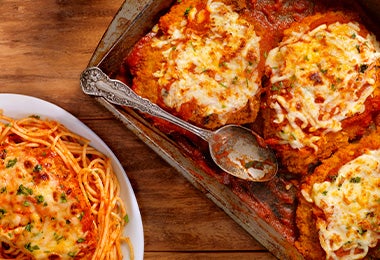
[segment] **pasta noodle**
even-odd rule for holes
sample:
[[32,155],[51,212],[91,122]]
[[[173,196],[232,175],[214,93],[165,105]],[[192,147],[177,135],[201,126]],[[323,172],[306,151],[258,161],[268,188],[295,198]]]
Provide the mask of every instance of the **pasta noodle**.
[[[83,206],[92,214],[86,214],[86,221],[91,220],[86,230],[86,222],[82,220],[85,210],[70,219],[66,216],[66,224],[70,224],[71,229],[76,222],[84,224],[82,228],[85,232],[80,237],[76,237],[74,243],[76,249],[65,248],[72,251],[66,252],[72,259],[122,259],[121,243],[126,243],[130,250],[130,259],[134,258],[132,245],[128,237],[123,236],[123,227],[128,223],[128,217],[125,205],[119,196],[120,188],[117,178],[113,171],[110,159],[89,145],[89,140],[74,133],[58,122],[40,119],[37,115],[17,120],[0,115],[0,147],[9,155],[8,149],[16,149],[25,151],[42,149],[46,149],[61,160],[64,169],[69,171],[61,181],[60,186],[79,184],[79,187],[67,189],[67,193],[61,193],[61,203],[52,201],[47,207],[55,205],[61,206],[70,203],[69,198],[74,197],[75,190],[79,191],[75,198],[84,198]],[[44,247],[42,239],[46,236],[36,236],[36,239],[21,246],[19,241],[14,242],[11,237],[18,235],[15,228],[12,232],[7,231],[7,224],[2,216],[11,216],[11,212],[3,207],[4,198],[0,196],[0,259],[35,259],[47,257],[42,252]],[[33,207],[36,211],[40,208],[33,198],[37,191],[43,189],[43,185],[34,184],[37,188],[32,192],[32,187],[25,183],[26,190],[25,201],[34,202]],[[72,234],[58,236],[59,229],[54,231],[56,249],[68,244],[68,241]],[[60,255],[61,251],[51,251],[49,257],[58,255],[60,260],[66,258]],[[26,160],[23,165],[15,166],[14,172],[26,167]],[[23,228],[23,232],[30,231],[31,221],[29,220],[28,224]],[[70,207],[72,211],[77,208],[75,200]],[[10,159],[2,158],[7,169],[6,159],[10,163]],[[86,241],[88,247],[82,246]],[[43,193],[46,201],[48,196]],[[14,161],[21,161],[15,157]],[[5,237],[8,232],[10,238]],[[12,193],[7,191],[7,196]],[[43,217],[39,216],[42,223]],[[94,234],[94,240],[90,234]],[[38,225],[33,223],[33,227]]]

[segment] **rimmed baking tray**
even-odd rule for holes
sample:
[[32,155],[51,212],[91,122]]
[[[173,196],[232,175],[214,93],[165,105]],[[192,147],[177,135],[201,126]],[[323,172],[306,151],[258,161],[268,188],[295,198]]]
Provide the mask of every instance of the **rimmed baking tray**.
[[[291,190],[286,183],[276,180],[271,184],[262,185],[253,183],[243,187],[249,190],[248,201],[235,193],[230,185],[220,182],[202,168],[197,161],[187,154],[183,150],[175,141],[154,127],[140,114],[131,109],[120,108],[107,102],[102,98],[95,99],[106,108],[128,128],[152,149],[176,169],[189,181],[222,209],[274,255],[280,259],[303,259],[302,255],[294,247],[290,238],[278,231],[288,228],[281,219],[276,220],[276,214],[281,218],[280,210],[290,211],[295,209],[292,200]],[[138,40],[151,30],[153,26],[157,23],[160,16],[165,13],[176,0],[126,0],[115,16],[93,54],[88,66],[97,66],[112,77],[118,72],[124,58]],[[281,197],[273,199],[268,191],[272,187],[286,190],[291,194],[286,198]],[[380,14],[379,7],[376,1],[360,1],[364,6],[369,7],[375,18]],[[271,211],[267,214],[261,207]]]

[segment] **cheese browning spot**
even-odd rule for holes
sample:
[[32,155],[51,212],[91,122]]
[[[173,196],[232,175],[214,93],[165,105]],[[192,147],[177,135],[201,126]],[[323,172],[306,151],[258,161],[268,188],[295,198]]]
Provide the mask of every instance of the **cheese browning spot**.
[[333,181],[326,181],[322,183],[314,183],[311,194],[302,193],[308,201],[312,202],[323,211],[324,217],[317,218],[317,227],[319,231],[320,242],[327,255],[326,259],[341,259],[342,254],[345,259],[361,259],[366,256],[369,248],[375,246],[380,238],[380,150],[374,150],[362,155],[342,166]]
[[88,226],[78,219],[76,214],[72,214],[72,206],[79,207],[78,199],[84,201],[84,197],[67,186],[61,175],[64,166],[58,155],[52,154],[41,159],[40,154],[47,149],[20,147],[9,145],[2,148],[8,152],[0,164],[0,182],[2,186],[0,194],[0,240],[15,246],[36,259],[47,259],[51,256],[61,256],[61,259],[71,259],[75,256],[74,252],[78,253],[84,250],[88,245],[84,242],[88,234]]
[[153,74],[157,79],[162,91],[161,95],[165,105],[178,111],[182,104],[190,102],[196,103],[201,108],[200,115],[206,117],[212,114],[218,114],[220,122],[225,122],[227,113],[239,110],[247,104],[249,98],[253,97],[258,91],[260,83],[260,78],[256,69],[259,62],[259,43],[260,39],[256,34],[253,26],[237,13],[233,11],[231,7],[220,2],[214,2],[209,0],[205,6],[193,6],[186,10],[182,22],[171,26],[167,34],[153,40],[152,46],[161,50],[163,57],[161,68]]
[[371,96],[376,87],[376,63],[380,57],[380,47],[373,35],[369,35],[365,38],[361,36],[359,24],[353,23],[341,23],[337,22],[329,25],[323,24],[310,31],[305,30],[300,32],[293,31],[280,45],[269,52],[266,63],[271,72],[270,82],[272,86],[272,93],[269,103],[270,107],[275,110],[276,114],[273,122],[281,128],[278,134],[282,144],[288,144],[294,149],[306,146],[317,149],[315,142],[321,138],[316,132],[336,132],[342,129],[341,121],[345,119],[364,112],[366,99]]

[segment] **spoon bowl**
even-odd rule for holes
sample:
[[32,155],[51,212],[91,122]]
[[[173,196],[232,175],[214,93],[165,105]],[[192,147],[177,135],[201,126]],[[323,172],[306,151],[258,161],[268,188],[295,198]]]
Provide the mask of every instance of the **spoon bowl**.
[[242,179],[254,181],[266,181],[271,179],[276,174],[278,169],[276,157],[272,151],[265,146],[260,146],[256,136],[251,130],[237,125],[227,125],[220,128],[213,133],[212,138],[208,141],[211,155],[216,164],[225,171],[233,175]]
[[120,81],[111,79],[97,67],[89,67],[81,75],[80,82],[83,92],[89,95],[97,96],[105,98],[109,102],[118,105],[132,107],[150,115],[162,118],[183,128],[197,135],[208,142],[211,156],[215,163],[224,171],[232,175],[245,180],[260,182],[271,180],[276,175],[278,168],[277,160],[274,154],[266,145],[262,145],[258,140],[257,134],[244,127],[236,125],[227,125],[222,127],[215,131],[206,130],[193,125],[167,112],[155,104],[146,99],[139,96],[126,85]]

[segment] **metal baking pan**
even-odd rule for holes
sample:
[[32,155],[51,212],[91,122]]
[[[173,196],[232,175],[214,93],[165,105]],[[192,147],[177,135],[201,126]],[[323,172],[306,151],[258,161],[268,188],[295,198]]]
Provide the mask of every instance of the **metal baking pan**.
[[[189,181],[222,209],[275,256],[280,259],[303,259],[302,255],[294,247],[290,238],[279,232],[277,227],[288,228],[287,224],[275,219],[276,214],[283,209],[279,208],[287,204],[286,210],[294,210],[291,198],[284,198],[287,201],[273,200],[267,192],[269,188],[275,189],[279,188],[289,190],[283,182],[276,180],[272,183],[262,185],[253,183],[245,186],[249,188],[249,201],[237,195],[230,186],[218,180],[207,172],[190,156],[183,152],[183,148],[171,138],[152,126],[142,115],[131,109],[122,108],[109,103],[102,98],[95,99],[106,108],[130,130],[171,165]],[[159,17],[165,13],[176,0],[126,0],[117,13],[100,41],[89,62],[88,67],[97,66],[112,78],[118,72],[124,58],[138,40],[151,30],[158,21]],[[360,1],[365,8],[369,8],[375,20],[379,18],[380,10],[377,1]],[[272,217],[267,218],[261,209],[256,210],[262,206],[272,210]]]

